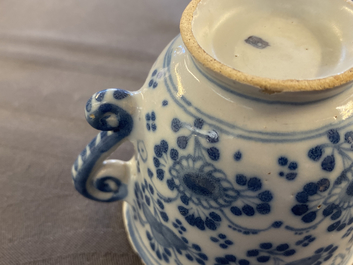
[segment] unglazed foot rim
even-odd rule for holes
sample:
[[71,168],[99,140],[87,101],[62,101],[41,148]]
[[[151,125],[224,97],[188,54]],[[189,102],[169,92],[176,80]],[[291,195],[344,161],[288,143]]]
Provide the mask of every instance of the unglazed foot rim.
[[[227,78],[233,81],[260,88],[263,91],[269,93],[287,92],[294,91],[320,91],[334,88],[352,82],[353,78],[353,67],[339,74],[317,79],[307,80],[287,79],[283,80],[256,76],[239,71],[219,61],[209,54],[201,47],[194,34],[192,24],[193,26],[194,13],[199,4],[203,0],[192,0],[184,11],[180,23],[180,30],[181,36],[188,50],[195,59],[199,63],[208,70],[224,78]],[[350,0],[346,2],[350,5],[353,5]]]
[[141,261],[144,265],[153,265],[151,264],[147,264],[143,259],[140,254],[137,250],[137,246],[139,246],[138,242],[135,239],[135,244],[134,241],[132,238],[133,235],[134,237],[134,232],[131,226],[131,222],[129,212],[130,210],[129,205],[128,203],[124,201],[123,204],[123,220],[126,234],[129,241],[130,245],[135,253],[138,255]]

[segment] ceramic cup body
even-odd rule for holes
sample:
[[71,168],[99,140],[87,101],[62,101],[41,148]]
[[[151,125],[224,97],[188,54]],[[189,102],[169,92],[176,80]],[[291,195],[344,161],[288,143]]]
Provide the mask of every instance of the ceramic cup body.
[[[134,93],[116,89],[109,89],[96,93],[86,104],[86,116],[91,125],[103,131],[88,145],[75,162],[72,172],[76,188],[82,194],[91,199],[108,202],[122,199],[127,202],[124,207],[125,223],[131,243],[145,264],[176,265],[208,264],[255,265],[261,264],[280,265],[347,265],[351,263],[353,239],[353,117],[352,84],[348,82],[333,89],[318,91],[284,92],[277,94],[264,93],[254,86],[224,79],[201,64],[190,54],[179,35],[165,49],[154,64],[142,89]],[[133,159],[126,163],[103,160],[125,139],[134,143],[136,153]]]
[[[144,109],[140,115],[141,121],[137,139],[137,176],[133,186],[133,201],[126,212],[132,241],[141,248],[137,251],[146,255],[144,261],[148,264],[233,264],[256,264],[345,264],[349,258],[352,244],[353,200],[353,182],[351,172],[353,153],[352,147],[353,139],[352,119],[343,117],[351,105],[349,89],[327,99],[302,104],[282,101],[269,101],[265,98],[251,98],[243,94],[232,93],[226,86],[207,76],[198,69],[185,49],[181,40],[177,38],[155,64],[144,88]],[[187,90],[191,83],[193,92]]]

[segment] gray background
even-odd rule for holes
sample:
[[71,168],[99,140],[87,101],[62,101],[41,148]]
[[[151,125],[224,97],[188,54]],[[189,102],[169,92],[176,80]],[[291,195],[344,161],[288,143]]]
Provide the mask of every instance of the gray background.
[[[79,153],[97,133],[84,119],[84,107],[87,100],[92,94],[104,88],[117,87],[134,91],[141,87],[152,64],[162,50],[179,32],[178,23],[183,10],[189,1],[185,0],[51,0],[1,0],[0,5],[0,192],[0,264],[50,265],[55,264],[105,264],[141,264],[128,243],[121,218],[121,203],[103,204],[87,200],[74,190],[70,174],[71,166]],[[131,144],[125,144],[114,154],[114,158],[127,159],[133,154]]]

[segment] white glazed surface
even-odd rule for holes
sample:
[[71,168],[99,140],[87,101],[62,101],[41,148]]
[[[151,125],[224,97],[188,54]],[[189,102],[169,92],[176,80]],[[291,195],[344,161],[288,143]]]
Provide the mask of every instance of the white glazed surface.
[[[241,189],[235,182],[235,175],[244,174],[249,178],[257,176],[262,179],[263,190],[270,190],[274,197],[271,206],[271,214],[262,215],[257,213],[252,217],[242,216],[238,218],[231,217],[239,226],[263,229],[269,227],[276,219],[285,222],[281,230],[274,229],[254,235],[243,235],[228,228],[229,224],[222,215],[222,225],[214,232],[210,230],[202,231],[188,224],[178,210],[179,205],[187,208],[203,210],[202,206],[191,205],[188,207],[179,201],[168,205],[165,210],[171,220],[179,219],[187,229],[186,237],[192,242],[200,245],[205,253],[210,257],[221,257],[227,254],[233,254],[239,259],[247,260],[253,264],[258,264],[256,259],[247,257],[247,251],[258,248],[261,242],[271,242],[274,247],[285,243],[297,248],[297,254],[289,257],[272,255],[272,260],[265,264],[315,264],[302,261],[301,259],[313,256],[315,251],[324,245],[336,244],[339,248],[334,254],[342,253],[347,257],[347,249],[351,248],[350,237],[341,238],[346,232],[348,227],[340,232],[328,233],[327,228],[333,221],[325,217],[317,228],[300,230],[301,236],[283,227],[308,228],[322,218],[323,208],[318,211],[316,220],[308,225],[301,221],[301,217],[293,215],[291,208],[298,204],[296,196],[308,182],[316,182],[323,178],[330,178],[331,185],[344,169],[342,160],[336,152],[336,168],[331,172],[323,171],[319,163],[313,161],[308,158],[308,151],[317,145],[330,143],[326,134],[331,128],[338,129],[341,138],[340,143],[344,142],[344,133],[351,130],[352,101],[350,88],[333,98],[310,104],[301,105],[283,104],[268,104],[265,98],[262,103],[255,99],[248,99],[225,91],[218,86],[208,81],[196,67],[179,37],[168,52],[173,56],[169,70],[163,67],[163,53],[153,68],[151,73],[156,69],[166,73],[166,79],[172,80],[177,90],[168,95],[168,88],[164,83],[172,86],[171,81],[161,80],[155,91],[148,87],[149,78],[142,90],[143,100],[136,105],[145,105],[147,110],[156,112],[157,131],[148,135],[141,134],[145,128],[136,131],[136,136],[132,134],[131,139],[145,139],[145,148],[150,156],[146,163],[140,162],[141,171],[144,178],[150,181],[161,195],[174,197],[176,193],[169,190],[165,181],[159,181],[156,177],[149,179],[146,172],[151,169],[156,176],[156,168],[153,164],[154,148],[163,140],[167,141],[170,147],[178,149],[177,136],[190,135],[190,142],[183,155],[197,157],[192,143],[196,138],[203,139],[195,134],[194,117],[199,117],[208,123],[201,129],[205,132],[216,130],[220,135],[220,142],[215,145],[221,152],[221,160],[214,162],[204,153],[205,162],[210,163],[224,172],[235,187]],[[219,247],[209,239],[220,234],[226,235],[234,244],[225,250]],[[298,164],[298,169],[293,171],[279,165],[278,160],[281,155]],[[174,117],[190,125],[176,134],[171,130],[171,122]],[[296,246],[297,242],[310,235],[317,239],[307,247]],[[289,181],[279,175],[282,170],[298,174],[294,181]],[[322,256],[322,264],[345,264],[339,256],[324,263]],[[170,158],[168,162],[161,162],[165,164],[166,178],[171,177],[168,171],[174,166]],[[236,162],[233,157],[238,150],[242,153],[242,159]],[[350,208],[345,211],[343,219],[353,217]],[[179,257],[181,264],[193,264],[183,256]],[[136,222],[136,228],[141,233],[145,229]],[[238,127],[231,129],[223,124],[227,122]],[[162,107],[162,100],[168,100],[168,107]],[[187,99],[193,106],[188,106],[181,98]],[[221,120],[219,122],[206,118],[211,116]],[[204,149],[213,146],[205,141]],[[145,120],[143,111],[138,119]],[[323,203],[322,199],[317,201],[316,207]],[[173,229],[170,221],[164,224]],[[216,264],[214,259],[210,258],[210,264]],[[344,188],[339,196],[344,196]],[[201,115],[198,109],[206,113]],[[184,107],[176,106],[176,102]],[[331,152],[326,149],[326,154]],[[186,110],[192,114],[186,114]],[[175,102],[170,97],[174,98]]]
[[[218,1],[202,0],[194,14],[193,31],[198,42],[205,51],[221,62],[243,72],[262,77],[281,79],[308,79],[323,78],[333,74],[341,73],[351,68],[353,61],[353,32],[351,28],[353,21],[353,4],[348,1],[329,1],[311,0],[288,1],[270,0],[265,1],[249,0],[235,0]],[[264,49],[255,49],[244,41],[250,36],[257,36],[267,41],[270,45]]]
[[[178,36],[163,52],[154,65],[146,82],[140,91],[131,94],[117,103],[132,114],[134,126],[128,138],[137,148],[136,160],[129,161],[130,169],[117,194],[119,199],[123,197],[129,204],[125,211],[126,221],[132,242],[146,264],[226,264],[226,258],[230,264],[317,265],[347,265],[351,256],[352,236],[351,222],[353,216],[350,184],[353,180],[350,167],[353,160],[351,140],[353,105],[350,86],[336,95],[324,94],[325,99],[311,95],[311,102],[291,102],[290,93],[286,101],[274,100],[268,95],[248,97],[240,92],[243,88],[237,83],[237,94],[219,80],[213,79],[196,66],[181,40]],[[115,89],[94,94],[88,106],[87,118],[107,102],[114,102]],[[91,143],[73,169],[74,180],[94,151]],[[103,196],[94,192],[90,183],[87,188],[96,199],[109,201],[110,196],[115,196],[114,192]],[[94,142],[97,147],[115,134],[110,132],[104,136],[100,136]],[[298,212],[298,207],[310,208],[303,213]],[[109,164],[105,164],[103,171],[111,170]],[[231,263],[234,258],[242,263]],[[113,191],[114,184],[107,182]],[[121,172],[115,177],[122,179]]]
[[[352,256],[353,234],[353,116],[352,82],[333,89],[316,92],[290,92],[275,94],[264,94],[258,88],[220,78],[195,61],[178,35],[163,51],[153,66],[143,87],[134,93],[118,89],[109,89],[95,93],[86,105],[86,119],[92,126],[103,131],[82,152],[73,166],[72,175],[78,192],[91,199],[108,202],[123,199],[130,204],[124,207],[125,223],[132,243],[145,264],[174,265],[210,264],[253,265],[263,264],[278,265],[349,265]],[[136,157],[127,163],[103,162],[124,140],[130,140],[136,148]],[[339,67],[347,67],[351,61],[350,52]]]

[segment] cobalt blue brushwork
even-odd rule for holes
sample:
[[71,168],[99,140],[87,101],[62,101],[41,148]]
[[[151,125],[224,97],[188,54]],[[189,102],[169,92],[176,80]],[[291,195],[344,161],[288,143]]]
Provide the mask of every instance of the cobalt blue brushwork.
[[277,174],[281,177],[283,177],[289,181],[294,181],[297,176],[298,163],[294,161],[292,161],[290,162],[287,157],[285,157],[281,156],[278,160],[278,163],[281,168],[280,169],[281,171]]
[[148,131],[154,131],[152,132],[156,131],[157,128],[156,123],[156,115],[154,111],[153,111],[149,113],[148,112],[145,116],[146,122],[146,127]]
[[[215,72],[199,63],[189,52],[181,38],[177,37],[170,44],[155,63],[142,89],[134,92],[118,89],[106,89],[94,94],[85,105],[85,115],[89,124],[100,131],[78,156],[72,168],[72,177],[76,190],[87,198],[102,202],[124,201],[124,221],[131,244],[146,265],[337,265],[351,265],[353,260],[353,111],[350,87],[344,84],[321,91],[281,91],[285,87],[279,85],[272,89],[271,84],[279,80],[271,80],[270,84],[256,85],[247,82],[255,82],[259,77],[245,78],[241,81],[229,80],[222,68]],[[134,145],[135,155],[128,161],[108,159],[124,141],[129,141]],[[283,80],[295,86],[312,83],[319,80]],[[267,52],[275,48],[275,41],[266,36],[271,45],[261,52]],[[330,5],[343,1],[330,1]],[[337,82],[344,79],[334,77]]]
[[[193,125],[182,122],[177,119],[173,119],[171,125],[172,131],[176,133],[185,129],[189,130],[189,134],[176,137],[176,143],[172,144],[164,140],[154,146],[154,153],[153,162],[155,169],[154,174],[148,169],[148,175],[153,183],[154,175],[160,181],[165,181],[169,190],[176,194],[172,197],[167,197],[157,191],[158,197],[166,203],[174,202],[178,200],[181,202],[178,207],[178,211],[188,224],[202,230],[217,230],[222,221],[228,224],[232,230],[240,232],[246,235],[254,234],[274,228],[280,228],[281,222],[277,221],[269,223],[267,227],[259,228],[246,227],[235,222],[229,216],[246,217],[253,217],[259,215],[268,215],[271,211],[271,202],[273,198],[271,191],[264,189],[262,181],[259,177],[255,176],[248,177],[243,174],[236,174],[233,178],[234,182],[230,181],[228,176],[221,170],[216,168],[212,162],[219,160],[221,154],[217,147],[213,146],[209,148],[205,147],[202,142],[214,144],[218,144],[219,136],[217,132],[213,130],[207,131],[201,131],[203,124],[203,120],[199,119],[195,120]],[[189,154],[183,157],[178,154],[189,145],[193,145],[193,154]],[[192,136],[196,133],[198,137]]]
[[152,73],[151,78],[148,83],[148,87],[154,89],[158,87],[159,82],[160,78],[161,80],[163,76],[164,75],[163,70],[159,70],[155,69]]
[[[164,207],[162,201],[154,200],[152,196],[154,192],[152,187],[146,180],[144,184],[135,183],[135,190],[134,188],[135,197],[134,201],[135,207],[134,209],[139,209],[143,211],[135,211],[142,226],[149,225],[150,230],[146,230],[146,236],[149,242],[150,250],[155,253],[156,259],[163,260],[168,264],[171,259],[175,261],[177,265],[182,265],[179,259],[179,256],[183,256],[188,260],[197,264],[204,265],[208,258],[199,245],[192,243],[184,236],[179,236],[174,232],[175,230],[180,231],[179,235],[188,230],[183,226],[181,221],[177,220],[173,222],[174,230],[171,229],[163,224],[168,221],[168,215],[163,211]],[[152,214],[150,207],[154,210]]]
[[[148,253],[153,253],[155,261],[160,261],[182,265],[185,258],[191,264],[235,264],[318,265],[331,259],[338,247],[333,245],[319,248],[310,256],[289,262],[284,260],[300,253],[300,248],[305,248],[316,242],[316,237],[312,235],[303,236],[303,233],[316,230],[319,225],[326,225],[326,231],[330,233],[343,231],[342,238],[349,238],[353,230],[352,197],[353,196],[352,171],[353,160],[351,157],[353,132],[349,131],[343,134],[335,129],[328,130],[326,134],[327,142],[311,147],[307,153],[307,159],[318,165],[323,175],[318,181],[305,183],[295,195],[291,212],[294,218],[300,218],[301,225],[293,226],[280,219],[268,219],[257,226],[248,225],[241,219],[270,216],[276,196],[264,182],[265,177],[248,173],[236,165],[231,176],[216,164],[223,159],[223,152],[219,145],[222,138],[220,133],[206,125],[203,119],[197,117],[191,124],[174,117],[170,123],[170,130],[175,136],[173,141],[162,139],[152,147],[151,157],[144,140],[138,140],[136,147],[139,156],[135,160],[138,174],[146,174],[143,183],[135,182],[133,205],[133,217],[145,230],[145,236],[148,242]],[[130,97],[128,92],[116,89],[102,91],[93,96],[86,105],[87,119],[92,126],[103,131],[89,144],[76,161],[73,168],[73,177],[77,190],[88,198],[106,202],[124,199],[128,196],[128,187],[116,176],[100,176],[87,187],[87,181],[91,176],[95,161],[108,156],[112,147],[128,136],[133,127],[132,116],[117,105]],[[196,229],[200,232],[223,230],[210,236],[208,240],[224,252],[237,247],[231,234],[235,232],[249,237],[272,230],[282,230],[283,227],[301,237],[292,242],[276,244],[269,242],[265,242],[241,254],[234,255],[229,252],[211,259],[202,249],[201,245],[188,239],[188,229]],[[300,176],[298,172],[299,163],[285,155],[281,155],[276,159],[280,177],[294,183]],[[146,131],[156,131],[157,125],[156,113],[152,111],[145,114]],[[230,158],[239,166],[247,160],[246,150],[236,150]],[[335,181],[331,181],[324,175],[333,171],[340,161],[342,168]],[[179,215],[169,216],[171,204]],[[105,98],[110,96],[118,103],[105,103]],[[110,194],[102,197],[101,194]]]
[[[86,103],[86,119],[91,126],[101,131],[87,146],[78,157],[74,164],[72,171],[72,177],[77,191],[86,197],[97,201],[108,202],[124,199],[127,195],[128,191],[127,185],[118,178],[114,176],[101,176],[93,181],[89,181],[95,173],[94,168],[99,164],[101,160],[106,158],[113,152],[112,147],[114,147],[130,134],[133,128],[133,121],[132,116],[118,105],[120,101],[129,101],[130,96],[130,92],[119,89],[109,89],[97,93]],[[105,100],[106,96],[112,100],[108,103]],[[107,193],[108,196],[102,195]]]
[[295,256],[302,246],[297,244],[293,247],[287,243],[282,243],[277,245],[270,242],[264,242],[259,244],[256,248],[247,250],[245,255],[238,257],[232,254],[227,254],[223,256],[215,258],[215,265],[226,264],[236,264],[240,265],[245,264],[249,265],[258,264],[285,265],[319,265],[326,261],[331,259],[338,248],[338,246],[330,245],[320,248],[315,251],[310,256],[300,259],[295,260],[291,262],[285,262],[283,258]]
[[336,172],[336,177],[333,181],[323,177],[314,182],[309,182],[304,185],[300,191],[296,193],[295,197],[296,203],[291,210],[295,217],[299,217],[305,226],[300,228],[296,228],[292,226],[286,226],[287,229],[297,232],[309,231],[315,229],[327,219],[326,224],[327,225],[326,232],[340,232],[351,226],[353,222],[353,196],[353,185],[352,170],[353,162],[352,153],[353,155],[352,140],[353,132],[349,131],[344,134],[335,129],[327,130],[327,142],[316,146],[312,148],[308,151],[308,158],[314,162],[319,164],[323,176],[328,172],[332,172],[339,163],[342,169]]
[[[86,104],[86,115],[89,122],[93,127],[103,130],[84,150],[75,162],[73,169],[73,177],[77,190],[86,197],[99,201],[109,202],[128,198],[132,211],[128,222],[136,222],[127,226],[136,248],[144,248],[140,250],[147,264],[197,264],[221,264],[252,265],[264,264],[279,265],[320,265],[333,260],[329,265],[343,265],[347,258],[346,254],[337,252],[338,246],[334,244],[321,245],[317,243],[320,236],[315,231],[324,226],[326,233],[339,233],[340,238],[349,240],[349,245],[353,245],[353,213],[352,154],[353,132],[330,129],[321,139],[327,139],[308,149],[305,158],[319,170],[317,181],[303,182],[298,160],[302,161],[303,157],[295,160],[295,154],[283,153],[272,158],[278,171],[277,181],[284,179],[285,183],[300,187],[292,197],[289,213],[293,216],[272,214],[280,204],[272,187],[269,183],[269,174],[258,175],[241,165],[251,162],[252,157],[245,148],[235,149],[231,152],[225,152],[221,144],[225,135],[212,128],[201,118],[195,118],[188,122],[175,117],[170,120],[170,134],[147,144],[142,139],[136,141],[137,156],[134,160],[137,174],[144,176],[141,180],[134,182],[133,197],[128,194],[128,186],[119,175],[100,175],[91,182],[87,180],[97,173],[93,170],[101,159],[109,156],[113,147],[129,136],[134,126],[132,116],[118,105],[122,104],[131,105],[128,101],[131,96],[128,92],[117,89],[109,89],[95,94]],[[258,234],[266,235],[272,231],[291,232],[293,237],[284,242],[269,240],[255,245],[252,239],[246,245],[253,244],[242,252],[236,251],[240,244],[236,239],[237,234],[243,236],[244,240],[256,238]],[[145,113],[145,132],[155,132],[159,124],[155,110]],[[204,251],[204,245],[207,241],[214,245],[217,255]],[[221,166],[222,160],[232,160],[230,170]],[[206,236],[202,241],[192,236],[196,231]],[[315,247],[310,255],[302,256],[301,251]],[[329,177],[334,172],[338,176],[334,179]],[[104,172],[109,172],[109,163],[106,168]],[[251,222],[260,218],[262,222]],[[107,97],[114,101],[107,103]]]

